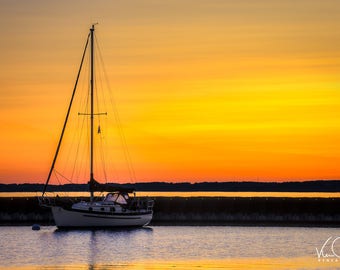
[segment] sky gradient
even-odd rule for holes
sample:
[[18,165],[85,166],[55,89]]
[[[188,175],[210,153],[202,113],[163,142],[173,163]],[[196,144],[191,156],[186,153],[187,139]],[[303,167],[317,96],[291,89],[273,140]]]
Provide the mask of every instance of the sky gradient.
[[[280,181],[326,179],[340,179],[340,1],[328,0],[275,1],[271,0],[226,1],[142,1],[75,1],[0,1],[0,23],[2,27],[0,73],[0,126],[0,183],[44,182],[54,153],[75,79],[86,36],[92,22],[99,22],[96,32],[101,45],[110,83],[115,92],[115,96],[136,176],[138,181]],[[129,182],[128,173],[122,168],[117,181]]]

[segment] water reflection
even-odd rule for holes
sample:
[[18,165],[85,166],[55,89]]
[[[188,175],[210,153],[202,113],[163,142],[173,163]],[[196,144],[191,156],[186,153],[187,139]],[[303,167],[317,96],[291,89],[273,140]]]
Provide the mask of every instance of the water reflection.
[[96,237],[96,231],[94,230],[93,229],[90,233],[89,250],[89,256],[88,260],[89,268],[87,269],[91,270],[95,269],[96,263],[100,263],[96,261],[97,253],[98,253],[98,249]]
[[53,232],[54,234],[70,232],[108,232],[117,233],[122,232],[126,233],[130,232],[147,231],[153,231],[153,229],[154,228],[145,226],[146,227],[131,227],[123,228],[125,227],[109,228],[99,228],[101,227],[95,228],[56,228]]
[[[117,256],[119,256],[120,250],[125,249],[125,242],[123,246],[119,247],[120,241],[119,240],[123,238],[126,242],[130,242],[133,247],[129,250],[133,249],[134,241],[139,234],[143,233],[147,233],[149,238],[154,230],[149,227],[141,228],[122,228],[114,229],[92,230],[89,232],[90,236],[88,244],[89,253],[88,256],[88,260],[89,270],[92,270],[100,268],[99,265],[105,256],[110,263],[110,264],[114,264],[119,265],[119,260],[117,260]],[[112,242],[118,244],[117,249],[112,250]],[[110,243],[107,244],[103,243],[103,238],[107,239]],[[116,253],[112,255],[111,251]],[[120,239],[117,241],[115,240]]]
[[85,263],[88,267],[88,269],[98,269],[99,265],[103,265],[103,262],[112,265],[125,265],[130,260],[140,260],[143,256],[144,250],[147,250],[146,245],[148,239],[152,238],[153,229],[150,227],[144,227],[140,228],[127,228],[105,229],[57,229],[52,233],[57,243],[62,241],[63,245],[61,251],[68,250],[68,254],[63,254],[63,259],[66,261],[80,261]]
[[103,270],[114,269],[135,270],[139,269],[158,270],[171,270],[176,269],[187,270],[198,269],[202,270],[209,269],[230,269],[234,270],[251,269],[272,270],[295,269],[339,269],[339,263],[321,263],[314,261],[307,257],[302,257],[300,258],[239,258],[219,260],[207,260],[185,261],[150,261],[121,264],[98,264],[94,265],[78,264],[74,264],[59,266],[58,265],[40,266],[35,265],[22,267],[17,266],[1,267],[0,265],[0,270],[63,270],[67,269],[88,270]]
[[256,269],[335,269],[340,266],[340,262],[319,262],[315,249],[316,247],[320,249],[325,241],[331,236],[338,237],[340,231],[336,228],[313,228],[257,227],[234,227],[222,226],[218,227],[210,226],[201,227],[189,226],[183,227],[177,226],[128,229],[121,229],[109,230],[105,229],[93,230],[59,230],[51,226],[42,226],[40,231],[33,231],[29,227],[0,227],[0,269],[25,269],[29,270],[38,269],[91,269],[95,270],[108,269],[202,269],[247,269],[251,266]]

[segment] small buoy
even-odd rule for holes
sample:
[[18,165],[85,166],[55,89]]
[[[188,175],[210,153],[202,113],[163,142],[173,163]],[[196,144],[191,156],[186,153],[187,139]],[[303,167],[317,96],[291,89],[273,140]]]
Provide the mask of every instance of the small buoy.
[[38,224],[33,224],[32,226],[32,230],[40,230],[40,225]]

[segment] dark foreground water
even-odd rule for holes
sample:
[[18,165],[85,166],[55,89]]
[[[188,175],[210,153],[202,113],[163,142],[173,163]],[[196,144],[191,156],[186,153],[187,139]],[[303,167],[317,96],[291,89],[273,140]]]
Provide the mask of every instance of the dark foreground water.
[[335,228],[264,227],[190,226],[180,226],[154,227],[126,230],[84,230],[58,231],[55,226],[42,227],[40,231],[32,231],[30,227],[0,227],[0,269],[321,269],[340,269],[340,230]]

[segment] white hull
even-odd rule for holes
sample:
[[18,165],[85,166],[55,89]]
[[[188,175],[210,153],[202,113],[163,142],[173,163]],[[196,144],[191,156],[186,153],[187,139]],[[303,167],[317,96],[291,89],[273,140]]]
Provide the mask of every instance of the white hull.
[[143,226],[148,225],[152,218],[152,212],[146,213],[138,213],[130,214],[132,213],[108,214],[102,214],[87,212],[83,212],[71,210],[67,210],[61,207],[57,206],[51,206],[52,212],[57,227],[118,227],[122,227]]

